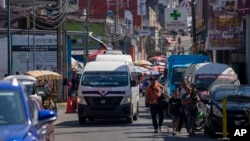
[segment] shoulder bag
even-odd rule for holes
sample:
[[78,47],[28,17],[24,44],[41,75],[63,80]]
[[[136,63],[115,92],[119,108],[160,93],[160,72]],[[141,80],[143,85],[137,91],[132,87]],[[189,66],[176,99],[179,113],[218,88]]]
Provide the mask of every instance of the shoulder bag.
[[[161,95],[162,96],[158,97],[157,101],[161,108],[166,109],[168,108],[169,97],[165,94],[163,90],[161,90]],[[154,90],[151,85],[150,87],[153,91],[154,93]]]

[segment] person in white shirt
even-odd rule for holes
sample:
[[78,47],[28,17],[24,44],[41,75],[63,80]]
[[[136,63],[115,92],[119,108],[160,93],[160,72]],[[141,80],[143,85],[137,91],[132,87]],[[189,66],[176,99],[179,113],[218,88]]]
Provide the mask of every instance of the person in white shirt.
[[[179,93],[179,96],[182,98],[184,94],[188,93],[186,92],[186,88],[188,85],[188,81],[184,78],[183,80],[182,78],[181,85],[178,89]],[[178,131],[176,132],[180,132],[182,128],[182,126],[186,119],[185,114],[182,106],[181,110],[180,119],[179,117]]]

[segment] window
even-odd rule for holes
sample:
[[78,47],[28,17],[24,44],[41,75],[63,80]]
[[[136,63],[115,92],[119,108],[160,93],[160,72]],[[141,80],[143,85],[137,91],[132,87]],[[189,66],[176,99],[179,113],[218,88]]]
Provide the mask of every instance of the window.
[[69,4],[73,5],[77,5],[77,0],[68,0]]
[[128,84],[128,72],[85,72],[82,77],[81,81],[81,85],[96,86],[127,86]]
[[6,107],[4,108],[0,108],[0,124],[12,124],[25,123],[26,120],[25,115],[24,107],[21,96],[20,91],[14,90],[1,90],[0,93],[0,107]]

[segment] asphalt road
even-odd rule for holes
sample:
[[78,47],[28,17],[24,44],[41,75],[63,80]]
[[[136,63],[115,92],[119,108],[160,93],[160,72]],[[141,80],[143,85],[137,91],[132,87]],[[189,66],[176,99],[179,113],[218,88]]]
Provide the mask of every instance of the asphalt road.
[[144,106],[143,102],[144,98],[141,98],[140,103],[140,111],[139,120],[135,121],[131,124],[127,124],[121,120],[96,120],[92,122],[89,122],[85,125],[79,125],[78,118],[76,113],[65,113],[67,107],[63,106],[59,107],[58,115],[58,119],[54,122],[55,128],[55,141],[71,141],[69,140],[78,141],[181,141],[185,138],[185,141],[213,141],[217,140],[216,138],[212,139],[207,136],[203,134],[203,131],[197,132],[195,136],[189,137],[184,128],[182,132],[174,136],[172,135],[171,130],[171,119],[165,119],[163,128],[164,128],[163,132],[159,133],[153,133],[153,129],[149,113],[149,109]]

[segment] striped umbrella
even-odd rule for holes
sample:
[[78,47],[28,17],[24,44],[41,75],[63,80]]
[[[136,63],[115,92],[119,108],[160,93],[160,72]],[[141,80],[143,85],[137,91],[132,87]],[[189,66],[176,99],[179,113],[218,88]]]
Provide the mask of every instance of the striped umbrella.
[[29,71],[23,74],[32,76],[38,80],[57,80],[62,79],[62,75],[61,75],[56,72],[49,71],[45,70],[32,70],[34,71]]
[[148,66],[152,66],[153,64],[150,62],[146,60],[138,60],[134,62],[135,65],[140,66],[144,66],[144,65]]

